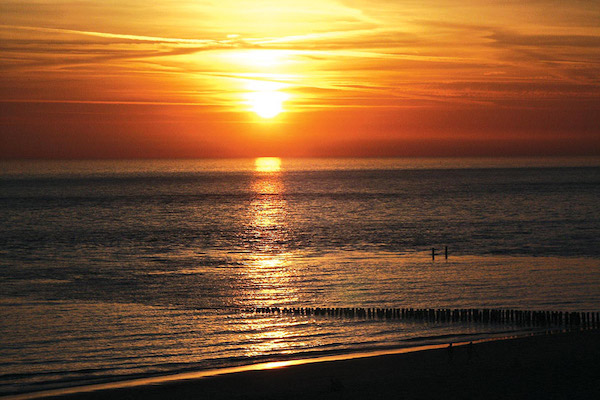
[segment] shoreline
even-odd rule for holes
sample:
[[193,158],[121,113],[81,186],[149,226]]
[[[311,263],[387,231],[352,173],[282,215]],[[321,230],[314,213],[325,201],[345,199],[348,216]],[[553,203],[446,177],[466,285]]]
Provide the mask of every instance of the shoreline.
[[[360,398],[361,390],[347,390],[350,384],[376,385],[362,396],[395,396],[394,385],[388,381],[407,379],[406,372],[417,374],[412,379],[423,380],[426,376],[450,377],[466,367],[469,371],[462,378],[466,379],[470,376],[481,375],[481,371],[471,370],[476,366],[482,367],[486,365],[507,372],[520,370],[534,358],[543,358],[548,352],[562,355],[556,359],[542,360],[530,366],[530,374],[553,365],[558,370],[574,363],[554,363],[558,360],[569,359],[582,354],[591,360],[579,364],[584,369],[593,360],[600,358],[600,332],[596,330],[582,331],[552,331],[535,334],[482,339],[471,342],[454,342],[452,348],[448,349],[449,343],[325,356],[284,361],[278,361],[142,378],[11,395],[1,398],[15,400],[46,398],[60,398],[103,399],[118,397],[151,399],[155,398],[176,397],[181,399],[197,398],[199,393],[205,392],[207,398],[241,398],[248,399],[289,397],[300,399],[334,395],[343,398]],[[600,378],[596,378],[596,383],[584,391],[586,395],[600,393]],[[575,395],[582,390],[581,385],[575,385],[569,396]],[[426,385],[412,385],[415,390],[429,390]],[[546,346],[545,351],[537,355],[532,349]],[[507,368],[506,360],[499,362],[502,357],[513,357]],[[553,378],[546,376],[543,381],[551,385]],[[452,398],[451,393],[438,394],[443,397]],[[381,380],[384,375],[390,375],[390,380]],[[460,373],[452,381],[461,379]],[[456,398],[463,398],[459,390]],[[588,371],[594,371],[595,364]],[[373,375],[373,370],[381,373]]]

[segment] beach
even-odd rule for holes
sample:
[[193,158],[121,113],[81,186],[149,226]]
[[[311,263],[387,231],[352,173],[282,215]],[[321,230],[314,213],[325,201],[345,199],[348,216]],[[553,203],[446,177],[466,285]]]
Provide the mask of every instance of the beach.
[[600,376],[597,369],[597,361],[600,356],[600,332],[596,331],[566,332],[489,341],[474,344],[454,345],[451,349],[445,348],[401,354],[366,357],[337,361],[318,362],[277,368],[219,375],[215,376],[124,388],[75,393],[51,398],[72,399],[197,399],[316,399],[323,398],[356,399],[377,398],[422,399],[442,398],[449,399],[507,399],[516,398],[539,399],[590,399],[600,397]]

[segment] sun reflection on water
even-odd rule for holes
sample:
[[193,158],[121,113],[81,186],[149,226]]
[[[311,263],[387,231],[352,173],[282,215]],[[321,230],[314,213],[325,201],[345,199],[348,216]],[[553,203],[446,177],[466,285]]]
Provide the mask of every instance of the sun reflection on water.
[[293,334],[293,330],[302,329],[298,326],[299,322],[291,318],[281,317],[276,316],[274,317],[264,317],[253,320],[249,320],[247,326],[248,331],[253,333],[246,335],[245,339],[250,343],[246,348],[246,356],[250,357],[276,353],[282,354],[291,353],[296,349],[301,348],[305,348],[309,344],[300,338],[294,341],[288,340]]
[[[255,168],[250,188],[252,196],[247,213],[247,226],[245,232],[244,245],[251,252],[246,259],[245,268],[240,270],[245,289],[242,295],[246,304],[251,307],[264,306],[284,306],[297,303],[299,299],[297,273],[293,264],[293,256],[288,247],[289,233],[288,206],[285,196],[285,188],[281,171],[281,159],[274,157],[260,157],[255,160]],[[251,356],[292,351],[292,342],[286,339],[292,332],[293,320],[278,318],[249,316],[245,321],[244,331],[249,332],[246,340],[250,343],[247,347],[247,355]]]
[[291,282],[293,267],[291,261],[292,255],[288,247],[289,234],[288,219],[288,206],[284,195],[285,189],[281,174],[281,159],[274,157],[263,157],[255,159],[255,168],[251,188],[252,198],[247,211],[247,225],[244,238],[244,247],[250,251],[244,270],[244,278],[247,283],[248,291],[245,295],[245,300],[255,306],[276,304],[281,305],[289,304],[297,300],[295,283]]
[[263,157],[255,159],[255,175],[251,185],[253,196],[249,209],[249,243],[254,251],[265,252],[269,254],[284,253],[286,249],[286,243],[288,238],[287,219],[287,205],[284,195],[284,187],[281,177],[281,159],[274,157]]
[[[279,172],[281,169],[281,159],[277,157],[259,157],[255,159],[255,172]],[[266,180],[261,180],[260,183],[273,183],[264,181]]]

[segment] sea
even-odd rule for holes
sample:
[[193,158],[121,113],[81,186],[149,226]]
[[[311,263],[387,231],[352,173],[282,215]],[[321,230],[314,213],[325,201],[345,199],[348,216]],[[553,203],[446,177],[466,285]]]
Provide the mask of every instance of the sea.
[[488,323],[436,322],[254,313],[256,307],[472,308],[599,312],[600,308],[600,158],[469,159],[264,159],[7,161],[0,162],[0,395],[10,394],[265,362],[525,334],[537,328]]

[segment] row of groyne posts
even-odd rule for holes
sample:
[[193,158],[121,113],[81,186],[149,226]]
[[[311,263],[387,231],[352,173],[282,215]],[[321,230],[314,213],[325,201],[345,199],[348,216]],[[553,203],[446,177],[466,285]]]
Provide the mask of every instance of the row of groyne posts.
[[440,322],[486,323],[538,327],[573,327],[591,329],[600,329],[600,312],[594,312],[531,311],[527,310],[501,309],[449,309],[387,308],[331,308],[309,307],[288,308],[272,307],[258,307],[244,311],[262,314],[273,314],[303,316],[316,316],[346,318],[399,320],[433,322]]

